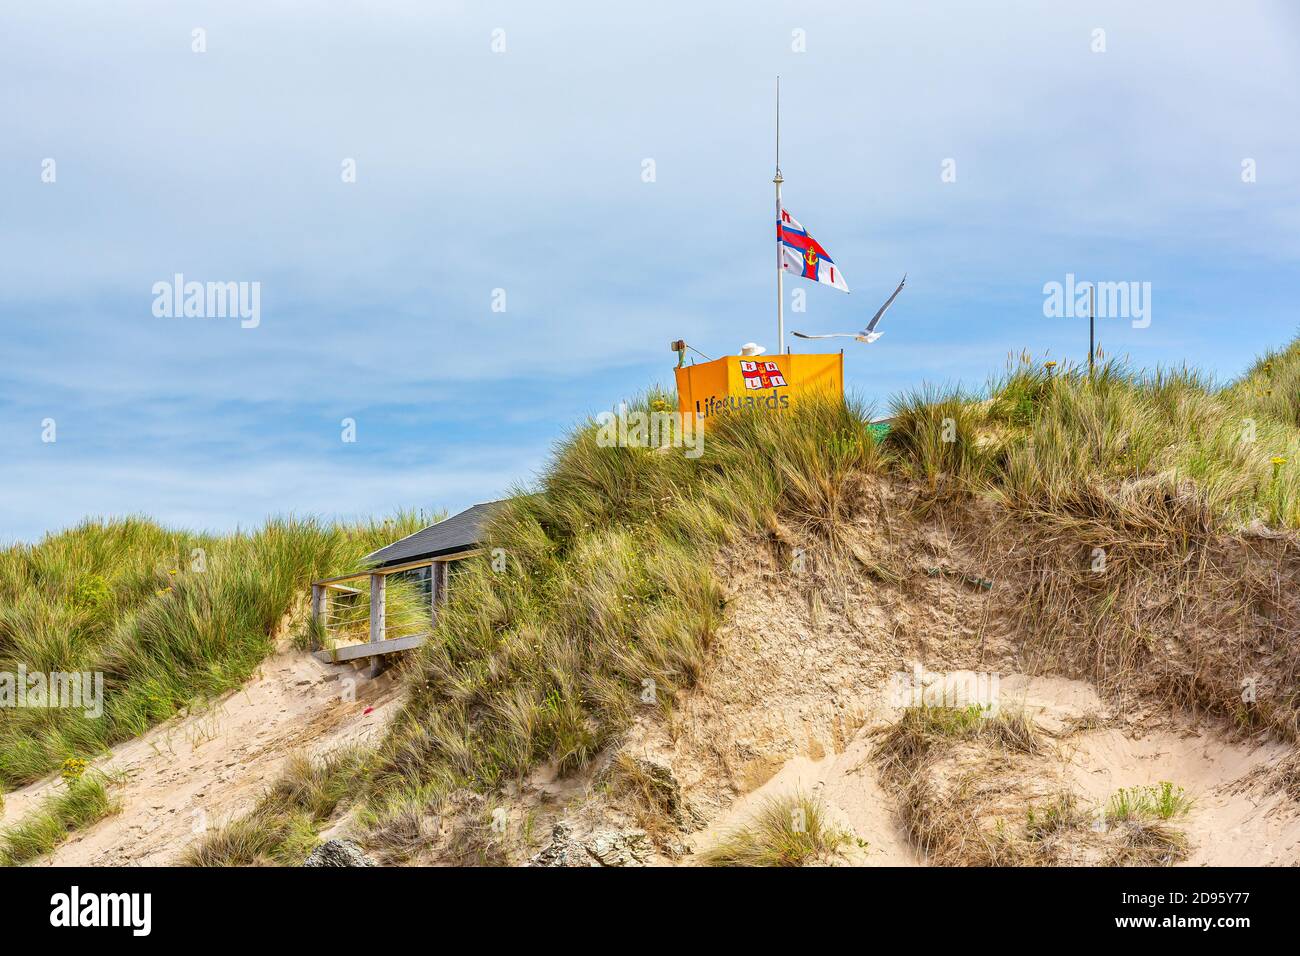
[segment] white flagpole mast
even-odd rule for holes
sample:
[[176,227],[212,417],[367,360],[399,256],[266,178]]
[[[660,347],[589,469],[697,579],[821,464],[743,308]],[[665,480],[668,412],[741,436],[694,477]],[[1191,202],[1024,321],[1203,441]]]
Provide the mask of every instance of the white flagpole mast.
[[780,126],[779,117],[779,98],[780,86],[778,74],[776,88],[776,167],[774,180],[776,201],[777,279],[778,314],[778,354],[785,353],[783,306],[783,257],[780,230],[782,209],[781,188],[783,181],[779,163]]

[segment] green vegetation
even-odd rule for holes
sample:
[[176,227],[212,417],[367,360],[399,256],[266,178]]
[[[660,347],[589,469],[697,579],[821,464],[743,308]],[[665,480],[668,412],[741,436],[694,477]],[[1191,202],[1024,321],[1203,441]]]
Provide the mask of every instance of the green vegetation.
[[814,862],[828,862],[850,836],[827,822],[825,810],[819,801],[802,794],[796,794],[772,799],[765,802],[751,822],[728,833],[701,855],[700,863],[709,866],[798,867]]
[[1144,819],[1155,819],[1165,821],[1184,815],[1191,809],[1192,802],[1183,789],[1165,781],[1156,786],[1142,786],[1118,790],[1110,799],[1106,807],[1106,819],[1112,823],[1136,821]]
[[[711,420],[699,459],[648,449],[599,447],[590,421],[561,444],[536,492],[515,498],[489,529],[487,545],[507,555],[506,571],[495,573],[486,558],[466,568],[433,641],[423,648],[412,672],[407,706],[381,747],[372,781],[372,797],[401,804],[400,791],[411,788],[487,790],[545,760],[567,770],[584,765],[640,711],[646,686],[660,710],[670,711],[674,692],[695,681],[723,608],[713,562],[727,545],[788,532],[834,551],[873,473],[919,478],[933,499],[972,494],[990,496],[1024,517],[1088,523],[1119,535],[1204,533],[1257,519],[1274,526],[1300,528],[1300,433],[1295,429],[1298,395],[1280,395],[1300,370],[1300,348],[1293,346],[1222,390],[1187,370],[1140,374],[1112,361],[1099,366],[1094,377],[1077,368],[1047,370],[1023,360],[990,386],[987,398],[925,390],[896,402],[892,430],[878,444],[860,407],[803,403],[788,414],[736,413]],[[1034,737],[1010,717],[986,725],[1015,745],[1032,747]],[[651,394],[637,409],[661,407],[665,397]]]
[[[33,544],[0,550],[0,673],[103,672],[105,713],[96,719],[77,708],[0,708],[0,787],[13,788],[57,770],[68,758],[90,758],[117,741],[133,737],[195,701],[240,686],[270,651],[289,611],[304,607],[307,583],[314,578],[355,569],[363,555],[420,527],[418,516],[404,513],[389,521],[350,525],[328,525],[308,520],[276,520],[255,532],[216,536],[166,530],[146,520],[91,521]],[[390,613],[400,620],[401,600],[390,594]]]
[[104,779],[98,775],[85,775],[73,779],[45,800],[21,821],[0,832],[0,865],[11,866],[18,865],[48,853],[65,840],[70,833],[82,829],[118,811],[119,807],[108,794]]
[[1169,822],[1187,814],[1193,805],[1183,789],[1169,782],[1162,782],[1156,786],[1142,786],[1118,790],[1105,805],[1104,816],[1116,844],[1108,862],[1117,865],[1170,865],[1186,856],[1188,848],[1187,836]]
[[1106,865],[1167,866],[1185,858],[1189,844],[1184,833],[1168,822],[1188,813],[1193,803],[1181,788],[1167,781],[1155,786],[1141,786],[1118,790],[1105,804],[1094,812],[1084,808],[1073,794],[1064,790],[1044,805],[1029,807],[1024,835],[1036,852],[1035,862],[1058,862],[1053,855],[1063,845],[1093,845],[1093,858]]
[[1139,373],[1114,360],[1099,365],[1093,377],[1079,367],[1053,371],[1034,365],[1024,356],[991,386],[985,402],[963,394],[923,390],[897,400],[887,444],[897,451],[908,469],[935,487],[987,490],[1013,508],[1088,516],[1098,511],[1098,494],[1118,483],[1146,477],[1176,495],[1186,480],[1195,488],[1196,506],[1187,517],[1229,528],[1257,519],[1273,527],[1300,528],[1300,386],[1300,343],[1257,363],[1245,377],[1225,389],[1216,389],[1196,371],[1184,369]]
[[[1169,865],[1186,856],[1188,839],[1168,821],[1186,814],[1192,805],[1183,790],[1170,783],[1118,790],[1104,806],[1086,805],[1065,785],[1043,799],[1038,792],[1043,779],[1052,780],[1053,749],[1045,734],[1021,713],[1002,712],[986,718],[978,708],[914,707],[903,710],[896,723],[883,731],[873,754],[898,797],[900,821],[919,850],[934,864],[947,866]],[[1023,806],[1023,828],[1014,821]]]
[[1261,417],[1278,421],[1300,428],[1300,339],[1296,339],[1281,350],[1268,352],[1257,360],[1243,377],[1228,390],[1231,398],[1242,407]]

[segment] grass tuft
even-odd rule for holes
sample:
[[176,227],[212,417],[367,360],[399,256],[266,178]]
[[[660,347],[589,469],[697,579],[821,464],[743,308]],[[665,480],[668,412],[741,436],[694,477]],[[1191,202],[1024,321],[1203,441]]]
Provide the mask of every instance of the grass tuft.
[[9,866],[19,865],[51,852],[73,832],[84,829],[98,821],[119,811],[121,806],[110,796],[101,775],[94,773],[80,776],[68,782],[29,813],[22,820],[0,832],[0,865]]
[[897,768],[909,773],[925,759],[936,745],[962,741],[985,741],[996,745],[1009,752],[1036,755],[1045,749],[1042,733],[1022,711],[1003,710],[993,713],[978,705],[955,707],[923,705],[903,709],[898,719],[884,731],[875,748],[874,756],[888,767]]
[[1106,808],[1106,820],[1111,823],[1119,823],[1150,819],[1165,821],[1184,815],[1189,812],[1193,804],[1184,789],[1164,780],[1157,785],[1119,789],[1110,799]]
[[817,800],[801,793],[767,800],[749,823],[726,834],[700,856],[701,863],[708,866],[799,867],[815,862],[829,862],[844,843],[848,841],[849,835],[829,823],[823,805]]

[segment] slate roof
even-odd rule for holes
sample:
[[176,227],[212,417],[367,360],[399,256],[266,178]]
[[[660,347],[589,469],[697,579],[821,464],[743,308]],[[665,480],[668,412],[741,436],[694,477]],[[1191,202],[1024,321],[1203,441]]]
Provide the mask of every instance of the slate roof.
[[470,550],[480,543],[483,526],[502,501],[493,501],[478,504],[405,537],[366,556],[367,564],[383,567],[435,557],[442,557]]

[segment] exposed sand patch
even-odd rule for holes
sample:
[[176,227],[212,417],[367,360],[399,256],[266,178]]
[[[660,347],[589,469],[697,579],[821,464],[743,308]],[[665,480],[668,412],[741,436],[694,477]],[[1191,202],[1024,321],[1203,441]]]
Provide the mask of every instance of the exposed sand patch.
[[1156,731],[1137,738],[1111,728],[1081,733],[1075,750],[1068,755],[1069,780],[1080,793],[1096,801],[1104,801],[1120,787],[1154,785],[1166,780],[1184,788],[1194,805],[1179,825],[1190,839],[1190,851],[1184,865],[1236,866],[1295,865],[1300,862],[1300,809],[1282,793],[1263,793],[1259,787],[1239,786],[1243,779],[1279,761],[1288,751],[1283,745],[1267,744],[1254,748],[1226,741],[1213,731],[1185,732]]
[[[294,751],[323,752],[347,743],[369,739],[383,727],[399,701],[399,685],[389,673],[368,681],[359,670],[321,663],[299,650],[282,650],[266,660],[250,683],[191,714],[168,721],[138,738],[120,744],[92,766],[125,781],[110,789],[122,805],[122,812],[78,833],[37,864],[109,866],[172,864],[204,831],[248,811]],[[55,776],[5,795],[3,825],[14,823],[60,783]]]
[[1262,785],[1266,770],[1280,763],[1292,749],[1281,743],[1230,740],[1220,726],[1132,711],[1117,718],[1110,714],[1089,683],[1059,678],[1028,679],[1015,674],[1003,681],[1003,706],[1021,706],[1047,730],[1068,732],[1082,718],[1100,719],[1102,726],[1078,730],[1060,739],[1054,760],[1068,786],[1089,804],[1102,805],[1119,789],[1172,782],[1194,801],[1189,814],[1175,822],[1189,838],[1189,854],[1183,865],[1293,865],[1300,861],[1300,807],[1281,793],[1268,793]]
[[802,794],[819,799],[831,824],[854,837],[854,842],[843,847],[843,860],[851,865],[896,866],[918,865],[921,861],[899,827],[894,812],[894,802],[883,788],[870,757],[870,743],[865,737],[853,742],[845,751],[816,760],[801,756],[791,759],[769,780],[756,790],[739,798],[689,843],[696,853],[710,846],[735,828],[742,827],[756,815],[766,801],[788,795]]

